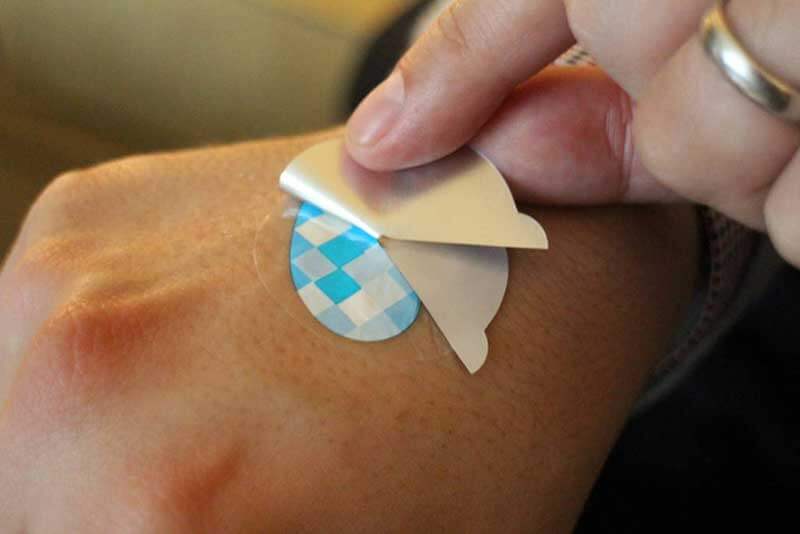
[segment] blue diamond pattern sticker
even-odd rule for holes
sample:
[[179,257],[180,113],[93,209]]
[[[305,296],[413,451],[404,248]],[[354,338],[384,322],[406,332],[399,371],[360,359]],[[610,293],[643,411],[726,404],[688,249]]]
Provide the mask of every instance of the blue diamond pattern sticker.
[[304,304],[319,321],[336,334],[358,341],[382,341],[398,335],[406,330],[414,323],[420,308],[420,300],[403,276],[397,269],[378,241],[356,227],[320,210],[312,204],[302,203],[294,225],[290,251],[291,275],[296,288]]

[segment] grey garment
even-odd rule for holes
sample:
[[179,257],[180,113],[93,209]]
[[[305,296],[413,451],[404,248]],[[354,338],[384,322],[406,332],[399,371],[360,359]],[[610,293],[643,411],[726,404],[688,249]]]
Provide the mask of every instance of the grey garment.
[[[682,382],[687,379],[726,333],[730,331],[742,317],[751,305],[761,298],[784,264],[767,237],[754,235],[754,251],[748,260],[730,301],[713,321],[713,323],[691,347],[678,357],[670,356],[671,362],[667,367],[657,374],[637,404],[634,416],[640,415],[664,398]],[[711,286],[707,285],[699,296],[703,304],[696,304],[690,320],[698,321],[700,313],[697,307],[702,306],[714,297],[711,293]],[[678,343],[682,343],[693,334],[684,330],[679,336]]]

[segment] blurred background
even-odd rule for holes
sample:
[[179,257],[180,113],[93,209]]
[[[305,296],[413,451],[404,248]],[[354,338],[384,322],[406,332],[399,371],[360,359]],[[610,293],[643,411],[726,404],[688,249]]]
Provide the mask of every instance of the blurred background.
[[375,39],[418,2],[414,0],[152,0],[127,1],[1,0],[0,5],[0,258],[8,247],[26,210],[39,190],[58,173],[130,153],[170,149],[313,130],[343,121],[349,112],[359,72]]

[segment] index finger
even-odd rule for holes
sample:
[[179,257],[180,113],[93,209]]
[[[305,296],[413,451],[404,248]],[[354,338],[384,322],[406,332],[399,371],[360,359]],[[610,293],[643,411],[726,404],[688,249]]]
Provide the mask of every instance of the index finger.
[[552,61],[573,42],[562,0],[456,0],[408,52],[388,79],[367,97],[348,123],[347,146],[352,156],[364,166],[377,170],[391,170],[423,164],[447,155],[471,139],[516,86]]

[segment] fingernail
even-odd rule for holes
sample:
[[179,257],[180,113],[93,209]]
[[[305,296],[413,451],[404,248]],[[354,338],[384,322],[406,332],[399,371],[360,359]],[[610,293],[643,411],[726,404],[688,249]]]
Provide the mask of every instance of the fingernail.
[[389,132],[399,118],[405,98],[405,85],[401,70],[396,70],[363,101],[352,116],[348,124],[348,135],[357,145],[368,146],[376,144]]

